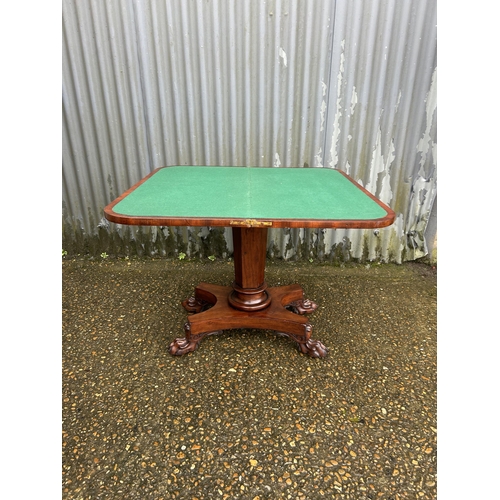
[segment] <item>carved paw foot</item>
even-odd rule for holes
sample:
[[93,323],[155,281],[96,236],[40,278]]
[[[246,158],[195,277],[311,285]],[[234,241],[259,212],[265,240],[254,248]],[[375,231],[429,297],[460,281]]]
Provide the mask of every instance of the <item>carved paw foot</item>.
[[193,351],[197,349],[199,342],[194,341],[190,341],[185,338],[177,338],[169,345],[169,350],[170,354],[179,356]]
[[299,350],[303,353],[315,358],[322,358],[326,356],[329,350],[318,340],[309,339],[304,343],[298,343]]
[[209,308],[212,304],[203,300],[195,298],[196,297],[192,296],[186,300],[182,302],[182,306],[190,313],[199,313]]
[[308,314],[314,312],[317,308],[317,304],[309,299],[300,299],[289,304],[285,307],[293,312],[301,315]]

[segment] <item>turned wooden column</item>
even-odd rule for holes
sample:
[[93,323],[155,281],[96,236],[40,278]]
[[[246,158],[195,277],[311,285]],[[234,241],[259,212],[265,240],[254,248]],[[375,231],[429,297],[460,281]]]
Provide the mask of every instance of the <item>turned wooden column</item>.
[[229,304],[236,309],[243,311],[256,311],[264,309],[270,305],[271,299],[270,295],[266,292],[267,286],[265,279],[265,267],[267,244],[267,228],[243,227],[233,227],[232,231],[233,237],[235,279],[232,286],[233,290],[228,298]]

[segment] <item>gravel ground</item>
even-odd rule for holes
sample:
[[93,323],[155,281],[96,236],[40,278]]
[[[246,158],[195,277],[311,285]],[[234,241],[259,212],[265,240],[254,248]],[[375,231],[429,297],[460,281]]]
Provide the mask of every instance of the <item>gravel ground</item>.
[[194,262],[153,259],[115,260],[63,260],[63,312],[62,495],[64,499],[157,499],[353,499],[436,499],[436,270],[424,264],[331,266],[315,263],[267,262],[266,275],[268,286],[299,283],[319,308],[311,316],[313,335],[330,349],[326,359],[314,359],[299,353],[293,341],[269,331],[234,330],[204,339],[196,352],[177,358],[167,352],[171,339],[182,336],[186,313],[180,304],[201,280],[228,286],[233,280],[232,262]]

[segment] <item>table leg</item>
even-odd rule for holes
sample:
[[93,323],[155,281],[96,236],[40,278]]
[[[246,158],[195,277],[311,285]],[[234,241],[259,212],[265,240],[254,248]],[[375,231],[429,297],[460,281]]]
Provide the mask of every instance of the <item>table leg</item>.
[[296,285],[268,288],[264,278],[267,237],[267,228],[233,228],[235,278],[232,287],[227,287],[203,283],[196,287],[194,296],[183,302],[185,308],[190,314],[184,328],[186,337],[175,339],[170,345],[169,350],[172,355],[182,355],[195,350],[204,337],[219,333],[224,329],[251,328],[275,330],[297,342],[300,351],[313,357],[325,357],[328,349],[319,341],[311,339],[312,326],[304,316],[317,308],[316,303],[304,298],[302,288]]

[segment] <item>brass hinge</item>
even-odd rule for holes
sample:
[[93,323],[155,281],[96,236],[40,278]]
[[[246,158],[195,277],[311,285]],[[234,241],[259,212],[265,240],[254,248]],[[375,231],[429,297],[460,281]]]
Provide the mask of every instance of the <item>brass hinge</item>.
[[261,227],[263,226],[268,227],[272,226],[272,222],[270,221],[261,221],[254,219],[247,219],[243,220],[232,220],[229,225],[233,225],[249,227]]

